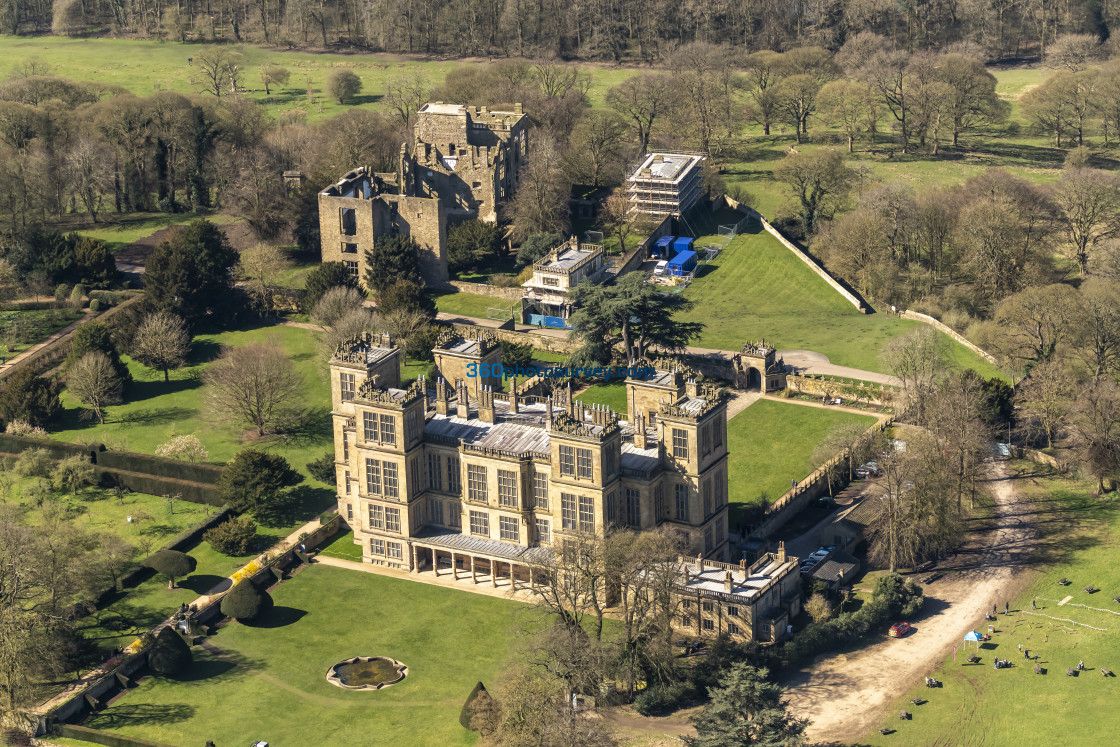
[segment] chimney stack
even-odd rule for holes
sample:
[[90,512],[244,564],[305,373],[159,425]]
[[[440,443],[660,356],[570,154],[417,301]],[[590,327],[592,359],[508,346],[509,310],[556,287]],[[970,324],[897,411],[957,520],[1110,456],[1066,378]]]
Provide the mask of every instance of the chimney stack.
[[638,413],[634,420],[634,446],[638,449],[644,449],[648,448],[647,444],[646,425],[646,420],[644,414]]
[[516,380],[511,385],[508,399],[509,405],[509,414],[517,414],[519,411],[519,407],[517,389]]
[[705,571],[705,562],[703,553],[699,553],[697,557],[698,557],[698,561],[701,572]]
[[777,555],[777,559],[779,563],[785,562],[787,558],[786,554],[786,550],[785,546],[784,541],[779,541]]
[[461,379],[457,383],[457,417],[465,420],[470,418],[470,410],[469,397],[465,383]]
[[489,386],[484,386],[479,393],[479,405],[478,407],[479,419],[490,424],[495,422],[495,414],[493,388]]
[[685,384],[685,392],[688,397],[693,398],[698,397],[698,385],[696,379],[690,377]]
[[437,413],[444,416],[448,415],[450,411],[448,396],[448,387],[443,377],[438,377],[436,381],[436,391],[435,408]]
[[725,589],[728,594],[733,593],[733,578],[732,573],[729,569],[725,575]]
[[545,403],[545,426],[547,432],[551,432],[553,428],[553,410],[552,397],[547,397]]

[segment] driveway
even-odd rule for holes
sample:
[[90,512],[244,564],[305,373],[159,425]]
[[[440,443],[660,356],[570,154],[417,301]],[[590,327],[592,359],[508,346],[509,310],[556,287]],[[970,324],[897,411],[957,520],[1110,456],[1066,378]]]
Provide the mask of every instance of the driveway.
[[951,559],[940,564],[937,569],[946,572],[945,578],[925,587],[926,604],[914,621],[915,632],[902,639],[888,639],[885,626],[880,641],[848,653],[821,656],[809,667],[786,673],[783,679],[791,711],[812,719],[807,734],[812,742],[827,744],[857,742],[886,717],[893,701],[935,670],[968,630],[984,628],[984,612],[1014,597],[1027,579],[1022,571],[1034,546],[1035,531],[1029,502],[1015,490],[1006,461],[989,463],[987,484],[995,499],[996,516],[974,532],[961,550]]

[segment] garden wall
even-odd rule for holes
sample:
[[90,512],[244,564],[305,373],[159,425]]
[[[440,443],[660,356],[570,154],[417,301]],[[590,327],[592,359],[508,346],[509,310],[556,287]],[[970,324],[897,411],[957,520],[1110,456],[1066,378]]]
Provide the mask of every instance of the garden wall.
[[930,325],[949,336],[975,353],[994,365],[998,365],[995,357],[980,348],[971,342],[954,330],[938,320],[928,315],[907,310],[898,313],[901,318],[909,319],[919,321]]
[[[60,337],[0,372],[0,380],[4,379],[14,371],[29,367],[37,373],[41,373],[62,362],[69,352],[75,330]],[[126,308],[140,300],[143,296],[137,295],[112,308],[88,318],[81,323],[84,324],[95,319],[111,324],[113,318]]]
[[460,281],[450,281],[449,284],[457,289],[461,292],[507,300],[520,300],[523,294],[523,290],[520,286],[512,287],[505,287],[488,284],[466,282]]
[[786,374],[786,388],[796,393],[817,397],[838,397],[846,401],[887,406],[893,405],[897,390],[891,387],[861,382],[856,384],[832,377]]
[[96,730],[85,727],[67,724],[60,724],[58,728],[58,736],[68,739],[115,747],[173,747],[164,743],[159,743]]

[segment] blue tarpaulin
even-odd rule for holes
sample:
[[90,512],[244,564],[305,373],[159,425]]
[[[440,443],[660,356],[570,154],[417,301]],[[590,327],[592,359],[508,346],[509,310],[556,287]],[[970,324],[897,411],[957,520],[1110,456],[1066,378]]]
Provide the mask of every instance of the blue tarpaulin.
[[668,270],[671,275],[679,277],[688,274],[696,267],[698,259],[695,251],[682,251],[669,261]]
[[563,318],[543,315],[539,314],[529,314],[529,323],[534,326],[540,326],[563,329],[570,329],[570,327]]

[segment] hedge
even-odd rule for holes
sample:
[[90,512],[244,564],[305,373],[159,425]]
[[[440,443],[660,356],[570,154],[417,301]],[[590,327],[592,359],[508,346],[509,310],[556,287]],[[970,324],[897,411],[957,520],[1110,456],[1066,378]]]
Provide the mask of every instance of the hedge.
[[155,742],[137,738],[128,737],[121,735],[80,726],[63,723],[56,725],[57,736],[64,738],[103,745],[110,747],[174,747],[163,743]]
[[215,506],[223,505],[219,491],[215,486],[166,478],[135,472],[103,468],[101,472],[103,484],[118,485],[136,492],[154,495],[177,495],[184,500]]
[[44,449],[49,453],[52,459],[62,459],[76,455],[84,456],[92,461],[96,461],[95,453],[102,447],[98,445],[88,446],[51,440],[0,433],[0,452],[15,455],[29,449]]
[[151,455],[129,452],[105,451],[98,454],[96,461],[99,467],[115,470],[143,473],[164,478],[216,485],[224,471],[223,467],[216,465],[190,462]]

